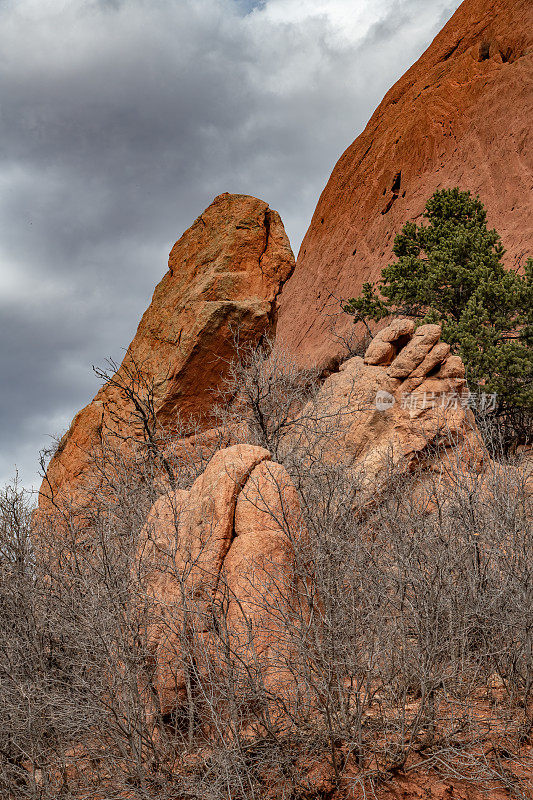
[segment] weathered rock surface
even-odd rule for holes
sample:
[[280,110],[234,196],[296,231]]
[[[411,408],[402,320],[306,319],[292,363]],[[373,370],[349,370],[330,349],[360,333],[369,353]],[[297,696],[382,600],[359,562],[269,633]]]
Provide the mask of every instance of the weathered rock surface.
[[[160,497],[150,511],[143,531],[136,569],[140,570],[147,594],[157,608],[157,614],[153,616],[147,638],[147,644],[153,658],[154,670],[153,684],[158,688],[158,699],[163,714],[175,708],[177,694],[183,702],[186,696],[185,684],[186,680],[183,666],[178,657],[180,637],[183,627],[183,594],[181,596],[176,561],[178,555],[175,532],[183,522],[188,504],[189,492],[179,489]],[[147,691],[147,704],[149,695]]]
[[261,669],[262,680],[269,690],[278,692],[288,690],[290,680],[284,668],[290,656],[286,640],[286,630],[282,624],[283,609],[293,599],[295,590],[294,550],[303,534],[300,505],[296,490],[285,468],[280,464],[265,460],[254,469],[239,496],[235,511],[234,539],[224,561],[223,570],[225,585],[229,591],[228,622],[236,657]]
[[[291,656],[283,610],[290,608],[299,586],[294,554],[306,533],[298,494],[286,468],[272,461],[268,450],[244,442],[217,450],[189,491],[168,492],[155,503],[145,524],[139,560],[153,558],[153,568],[147,571],[147,591],[161,606],[160,623],[154,624],[149,634],[156,667],[154,687],[164,714],[185,713],[187,697],[187,674],[182,655],[185,648],[201,678],[209,681],[214,693],[217,681],[231,680],[234,687],[242,681],[243,708],[251,673],[261,685],[278,696],[294,691],[288,666]],[[466,469],[478,475],[490,462],[475,425],[461,362],[440,339],[441,329],[438,325],[415,326],[409,319],[394,319],[370,345],[364,358],[351,358],[329,377],[297,416],[310,422],[296,428],[303,445],[298,475],[305,476],[308,463],[340,466],[343,475],[355,489],[354,512],[365,514],[376,505],[391,475],[417,473],[416,489],[444,481],[450,471]],[[368,364],[378,341],[393,349],[389,364]],[[289,451],[297,453],[300,442],[288,438]]]
[[239,494],[254,468],[264,460],[270,458],[270,454],[262,448],[241,444],[218,451],[210,461],[205,471],[194,483],[189,494],[187,516],[180,535],[181,558],[183,559],[183,570],[189,564],[189,584],[194,584],[197,597],[212,593],[216,588],[223,562],[230,547],[234,534],[235,508]]
[[[436,470],[447,469],[452,459],[477,471],[488,458],[476,427],[469,405],[472,399],[467,390],[461,358],[449,355],[450,346],[440,341],[441,328],[437,325],[422,325],[415,333],[410,320],[397,319],[379,333],[370,344],[364,357],[353,357],[342,364],[339,371],[326,379],[316,397],[302,413],[324,423],[318,443],[321,458],[335,463],[342,462],[353,469],[354,479],[361,483],[363,506],[368,496],[374,499],[378,497],[380,487],[392,468],[406,473],[418,468]],[[375,364],[377,349],[384,345],[392,348],[388,363]]]
[[[405,378],[412,374],[422,363],[433,350],[434,346],[440,337],[441,329],[440,325],[422,325],[416,331],[408,343],[401,351],[392,362],[388,370],[388,374],[394,378]],[[422,375],[428,374],[424,371]],[[435,364],[439,363],[438,359]]]
[[[213,390],[222,379],[234,351],[234,338],[238,330],[240,344],[257,343],[264,334],[272,333],[275,325],[279,291],[294,267],[294,258],[279,215],[260,200],[249,196],[224,194],[217,197],[174,246],[170,254],[168,271],[156,288],[150,305],[140,323],[136,334],[114,379],[118,382],[129,382],[128,375],[141,371],[153,388],[153,406],[158,422],[172,430],[179,418],[187,424],[194,419],[201,427],[209,424],[213,400]],[[124,438],[143,434],[134,418],[134,405],[114,386],[108,384],[101,389],[91,403],[76,415],[48,469],[48,483],[42,483],[42,495],[56,494],[76,497],[89,466],[91,450],[99,450],[104,439],[118,442],[116,434]],[[141,381],[136,388],[142,395],[144,388]]]
[[[187,642],[189,655],[192,647],[196,668],[216,684],[230,664],[224,661],[222,654],[228,652],[234,681],[239,663],[245,669],[260,669],[264,681],[272,688],[281,677],[279,661],[283,649],[279,627],[266,607],[278,608],[289,600],[294,577],[293,537],[299,536],[301,528],[299,501],[286,469],[270,460],[270,454],[262,448],[241,444],[218,451],[189,491],[170,492],[160,497],[151,510],[142,533],[138,559],[143,568],[147,593],[157,602],[159,622],[151,625],[149,639],[155,665],[154,685],[163,715],[173,713],[187,700],[186,670],[183,660],[183,642]],[[225,609],[223,630],[212,633],[213,609]]]
[[[487,208],[489,224],[497,229],[507,250],[506,263],[513,269],[531,252],[533,208],[533,3],[529,0],[465,0],[422,57],[387,94],[365,129],[340,158],[322,194],[299,253],[296,270],[283,290],[277,335],[288,349],[299,353],[302,363],[325,363],[341,351],[339,340],[332,335],[331,319],[339,311],[336,299],[358,295],[364,281],[375,281],[390,260],[394,236],[407,220],[420,220],[426,201],[436,189],[458,186],[478,194]],[[335,333],[345,335],[351,331],[351,318],[340,313]]]
[[387,365],[392,363],[398,351],[398,346],[393,344],[393,342],[398,343],[402,337],[410,337],[413,333],[415,329],[415,324],[413,320],[406,318],[398,318],[379,332],[377,334],[370,343],[365,353],[364,360],[365,364],[374,365]]

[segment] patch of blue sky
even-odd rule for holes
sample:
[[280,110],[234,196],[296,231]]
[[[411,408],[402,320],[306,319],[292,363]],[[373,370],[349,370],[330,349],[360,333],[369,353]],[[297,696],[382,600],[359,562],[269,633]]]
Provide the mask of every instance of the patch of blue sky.
[[242,13],[247,14],[251,13],[254,9],[259,8],[265,4],[265,0],[232,0]]

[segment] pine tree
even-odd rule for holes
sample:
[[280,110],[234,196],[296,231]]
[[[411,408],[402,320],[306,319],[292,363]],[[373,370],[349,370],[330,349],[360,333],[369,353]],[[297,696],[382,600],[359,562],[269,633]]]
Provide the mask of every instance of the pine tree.
[[420,323],[437,322],[443,326],[442,337],[463,358],[471,391],[497,392],[499,414],[525,412],[528,417],[533,411],[533,259],[529,259],[522,274],[505,269],[503,261],[505,252],[497,231],[487,229],[486,212],[478,197],[472,197],[471,192],[454,189],[437,191],[428,201],[424,215],[426,222],[420,225],[408,221],[395,239],[393,251],[398,260],[384,268],[378,284],[365,283],[360,297],[348,300],[342,307],[358,321],[379,320],[390,315],[414,316]]

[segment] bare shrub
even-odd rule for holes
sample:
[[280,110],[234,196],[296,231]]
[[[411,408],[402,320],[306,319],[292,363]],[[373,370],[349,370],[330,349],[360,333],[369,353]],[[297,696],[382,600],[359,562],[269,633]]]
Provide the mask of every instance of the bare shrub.
[[314,369],[302,369],[279,345],[275,347],[273,341],[267,339],[257,348],[235,346],[236,355],[229,367],[225,381],[217,392],[215,412],[220,426],[245,425],[250,443],[264,447],[271,452],[275,460],[280,460],[284,443],[293,438],[300,429],[306,426],[308,416],[302,417],[302,411],[318,386],[318,371]]
[[[300,499],[298,515],[287,504],[287,485],[274,472],[266,491],[251,476],[244,489],[269,516],[285,551],[291,554],[289,578],[275,553],[235,586],[230,575],[209,566],[209,540],[193,549],[182,533],[188,489],[224,437],[183,450],[183,437],[153,428],[148,447],[104,447],[95,457],[94,497],[82,516],[74,508],[66,526],[37,516],[31,528],[30,511],[16,485],[5,490],[0,501],[0,790],[8,800],[107,799],[235,798],[343,796],[360,791],[366,797],[396,774],[436,768],[451,780],[462,778],[484,790],[502,786],[512,797],[529,797],[523,777],[533,728],[533,548],[528,466],[488,461],[482,474],[465,469],[459,448],[439,446],[438,461],[428,451],[424,464],[410,473],[392,460],[376,503],[357,507],[363,479],[348,464],[321,457],[339,444],[344,411],[318,412],[315,398],[316,373],[300,373],[282,354],[259,351],[234,366],[219,413],[222,426],[246,423],[250,441],[268,447],[285,466]],[[146,517],[158,497],[161,517]]]

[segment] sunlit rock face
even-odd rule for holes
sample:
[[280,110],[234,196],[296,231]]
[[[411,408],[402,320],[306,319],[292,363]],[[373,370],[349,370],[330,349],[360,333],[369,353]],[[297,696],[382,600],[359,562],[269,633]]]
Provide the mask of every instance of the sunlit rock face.
[[167,272],[157,287],[122,364],[110,382],[100,390],[92,402],[77,414],[48,468],[47,479],[41,488],[41,506],[45,508],[48,498],[71,500],[75,503],[83,502],[83,485],[91,476],[91,459],[107,442],[115,446],[143,436],[133,402],[115,384],[130,386],[139,372],[143,378],[133,387],[142,396],[148,386],[153,393],[151,400],[157,423],[171,431],[179,422],[207,427],[211,419],[214,391],[223,379],[234,353],[237,337],[241,346],[257,344],[264,335],[274,333],[279,291],[294,267],[294,258],[279,215],[260,200],[250,196],[224,194],[217,197],[175,244],[170,254]]

